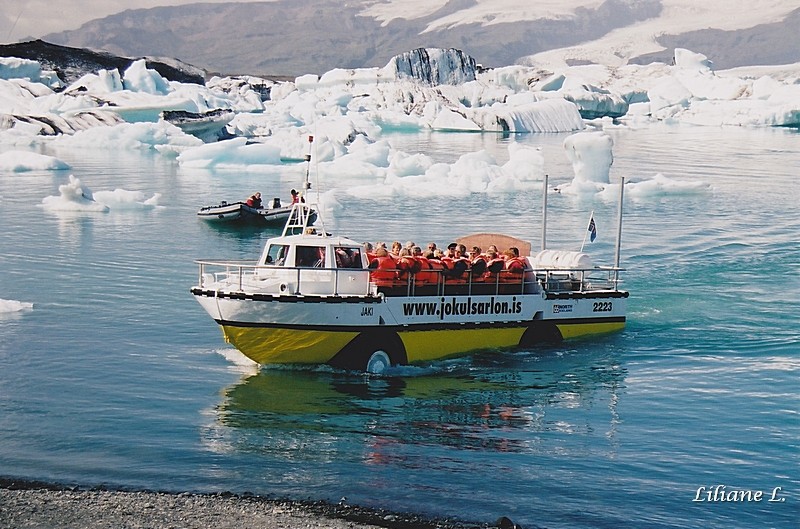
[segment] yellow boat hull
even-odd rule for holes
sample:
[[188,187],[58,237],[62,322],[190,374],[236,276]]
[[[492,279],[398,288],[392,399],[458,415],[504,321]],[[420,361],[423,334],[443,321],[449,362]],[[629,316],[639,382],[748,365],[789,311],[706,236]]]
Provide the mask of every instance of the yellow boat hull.
[[[358,356],[362,352],[352,350],[360,337],[373,337],[366,345],[374,349],[388,348],[393,360],[400,364],[426,362],[459,356],[474,350],[511,348],[543,342],[577,339],[617,332],[625,327],[624,319],[598,322],[536,322],[532,325],[489,325],[483,326],[410,330],[406,327],[397,329],[385,328],[380,330],[380,336],[375,329],[364,328],[357,330],[243,326],[226,324],[222,326],[225,340],[244,353],[247,357],[260,364],[313,364],[338,363],[348,365],[347,355]],[[394,343],[389,337],[396,337]]]

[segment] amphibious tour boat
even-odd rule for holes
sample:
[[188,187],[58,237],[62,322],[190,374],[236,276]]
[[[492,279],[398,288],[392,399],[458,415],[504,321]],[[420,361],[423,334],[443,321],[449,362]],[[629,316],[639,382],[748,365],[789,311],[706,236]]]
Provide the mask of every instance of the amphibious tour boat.
[[533,255],[527,242],[497,234],[481,234],[460,239],[462,245],[495,244],[499,249],[517,247],[523,266],[511,271],[507,266],[433,266],[433,258],[423,267],[388,267],[369,258],[364,243],[325,232],[324,225],[310,227],[311,208],[304,203],[294,204],[281,236],[268,239],[257,261],[229,261],[199,260],[198,283],[190,292],[221,327],[226,341],[259,364],[329,364],[338,368],[379,373],[394,365],[421,363],[467,354],[478,349],[510,348],[614,332],[624,328],[628,292],[620,289],[619,247],[621,234],[623,181],[621,187],[615,266],[594,266],[587,254],[577,251],[558,251],[545,249],[547,185],[545,180],[541,251]]

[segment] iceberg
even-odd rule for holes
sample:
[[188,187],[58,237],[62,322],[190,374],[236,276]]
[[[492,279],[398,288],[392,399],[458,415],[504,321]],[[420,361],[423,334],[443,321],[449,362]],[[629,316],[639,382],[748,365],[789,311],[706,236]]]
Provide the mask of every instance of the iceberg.
[[[287,81],[269,81],[258,77],[212,78],[207,85],[169,80],[142,60],[132,61],[123,72],[112,68],[85,73],[66,88],[51,87],[50,77],[36,61],[11,57],[0,58],[0,143],[20,145],[37,143],[37,137],[55,136],[59,142],[74,144],[99,144],[93,130],[108,129],[109,143],[127,148],[154,148],[171,156],[204,144],[240,137],[262,147],[234,148],[246,163],[266,164],[299,162],[305,158],[307,135],[316,135],[315,149],[318,162],[347,155],[347,146],[361,136],[376,142],[385,131],[440,131],[514,133],[558,133],[583,131],[592,120],[605,119],[620,125],[662,121],[710,126],[800,126],[800,64],[716,72],[709,57],[686,49],[675,49],[672,63],[606,65],[598,64],[565,65],[552,68],[540,65],[481,68],[472,57],[458,49],[420,48],[395,56],[382,68],[333,69],[320,75],[306,74]],[[219,167],[221,162],[192,160],[186,154],[178,163]],[[171,126],[164,119],[178,123],[184,130]],[[62,140],[74,136],[74,143]]]

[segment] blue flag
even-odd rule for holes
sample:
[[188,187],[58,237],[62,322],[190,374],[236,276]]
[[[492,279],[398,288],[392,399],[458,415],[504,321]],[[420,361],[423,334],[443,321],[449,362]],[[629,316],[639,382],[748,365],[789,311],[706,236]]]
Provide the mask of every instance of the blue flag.
[[592,216],[589,223],[588,228],[589,233],[590,231],[590,242],[593,242],[596,238],[597,234],[596,225],[593,216]]

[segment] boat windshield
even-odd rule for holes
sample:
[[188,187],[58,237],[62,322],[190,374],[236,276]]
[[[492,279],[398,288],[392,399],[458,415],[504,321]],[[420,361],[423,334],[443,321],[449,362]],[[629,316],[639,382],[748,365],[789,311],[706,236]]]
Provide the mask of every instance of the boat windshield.
[[337,268],[358,269],[362,269],[363,267],[361,252],[361,248],[356,246],[336,246],[334,248]]
[[310,267],[325,268],[325,261],[326,249],[322,246],[297,246],[295,264],[298,267]]
[[288,245],[272,244],[269,249],[264,264],[268,265],[277,266],[284,266],[289,247]]

